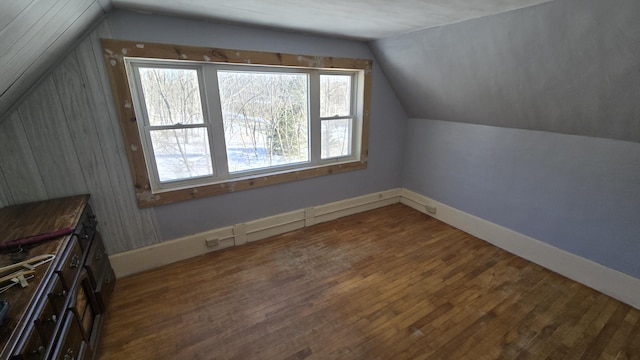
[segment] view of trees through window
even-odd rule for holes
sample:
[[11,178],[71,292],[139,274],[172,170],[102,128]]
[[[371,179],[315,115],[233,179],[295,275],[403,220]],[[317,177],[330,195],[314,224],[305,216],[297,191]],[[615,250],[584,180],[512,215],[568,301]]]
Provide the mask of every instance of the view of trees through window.
[[[221,117],[224,134],[210,134],[212,127],[203,110],[203,106],[208,106],[202,94],[200,69],[194,68],[180,68],[145,66],[137,66],[147,118],[147,129],[160,182],[180,180],[214,175],[217,165],[212,161],[211,149],[221,149],[211,145],[224,139],[227,165],[223,172],[234,173],[310,161],[309,73],[300,72],[284,72],[218,69],[216,73],[218,81],[218,94],[221,114],[212,114],[212,118]],[[351,155],[352,118],[351,109],[352,103],[351,75],[321,74],[319,94],[320,110],[319,119],[321,123],[319,136],[322,159]],[[208,86],[208,96],[213,96]]]
[[[150,135],[160,182],[212,175],[213,170],[208,137],[208,129],[204,123],[204,119],[198,79],[198,72],[194,69],[146,68],[138,68],[150,127]],[[168,129],[167,127],[178,127]]]
[[217,71],[226,145],[228,166],[231,172],[309,161],[308,110],[308,75],[292,73],[261,73],[242,71]]
[[320,75],[320,115],[322,119],[321,126],[321,156],[323,159],[343,156],[347,156],[351,154],[351,131],[352,127],[351,106],[351,75]]

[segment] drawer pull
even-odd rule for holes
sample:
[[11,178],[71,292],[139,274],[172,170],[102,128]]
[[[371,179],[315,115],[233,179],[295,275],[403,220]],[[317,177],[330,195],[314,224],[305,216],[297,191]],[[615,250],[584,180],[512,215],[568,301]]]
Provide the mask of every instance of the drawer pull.
[[96,220],[96,216],[90,216],[84,223],[83,221],[83,226],[90,228],[93,228],[97,222]]
[[55,315],[50,316],[52,317],[47,318],[47,322],[48,321],[55,323],[57,320],[57,316]]
[[41,345],[36,350],[32,350],[28,352],[28,354],[33,355],[40,355],[40,356],[44,355],[45,351],[45,347]]
[[95,256],[95,260],[97,261],[101,261],[103,257],[104,253],[102,252],[98,252]]
[[56,296],[62,297],[66,297],[67,293],[66,290],[62,289],[64,290],[62,290],[56,294],[58,295]]
[[64,358],[63,356],[63,360],[75,360],[75,356],[74,358],[73,353],[71,350],[68,350],[67,354],[65,354]]
[[111,283],[112,280],[111,275],[106,275],[104,281],[105,284],[107,284]]
[[79,267],[80,263],[80,258],[79,256],[74,254],[71,260],[69,267],[71,268],[75,268]]

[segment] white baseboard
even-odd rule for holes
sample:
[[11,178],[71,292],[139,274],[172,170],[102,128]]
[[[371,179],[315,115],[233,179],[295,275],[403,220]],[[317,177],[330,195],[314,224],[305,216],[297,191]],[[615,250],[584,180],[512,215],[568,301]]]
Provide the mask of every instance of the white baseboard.
[[[399,188],[281,214],[191,235],[150,246],[112,255],[110,259],[117,276],[122,277],[232,246],[238,246],[304,227],[400,202],[521,257],[640,309],[640,280],[522,234],[456,209],[406,189]],[[217,241],[218,245],[209,247],[205,244],[207,239]]]
[[[456,209],[406,189],[402,189],[401,196],[401,202],[417,210],[434,217],[446,223],[503,249],[573,280],[583,284],[630,305],[640,310],[640,280],[628,275],[568,252],[525,235]],[[436,210],[435,214],[427,212],[427,207],[431,208],[435,206]]]
[[[305,227],[399,202],[401,189],[393,189],[309,208],[297,210],[247,222],[195,234],[138,249],[115,254],[109,256],[113,268],[117,277],[121,277],[137,273],[228,247],[241,245]],[[218,240],[218,245],[209,247],[205,244],[207,239],[214,239]]]

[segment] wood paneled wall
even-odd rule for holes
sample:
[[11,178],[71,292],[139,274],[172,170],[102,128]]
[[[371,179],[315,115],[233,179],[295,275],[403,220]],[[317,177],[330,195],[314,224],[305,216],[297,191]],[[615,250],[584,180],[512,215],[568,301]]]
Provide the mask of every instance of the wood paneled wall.
[[129,168],[108,82],[99,41],[99,37],[111,37],[107,20],[103,22],[84,38],[51,73],[47,74],[16,108],[0,119],[0,206],[89,192],[92,196],[91,201],[100,223],[100,227],[109,253],[115,253],[153,244],[159,242],[153,209],[138,209],[135,199]]
[[5,192],[6,184],[4,177],[4,175],[1,168],[0,169],[0,208],[8,205],[7,197],[6,196]]
[[104,14],[108,6],[99,0],[1,0],[0,5],[0,66],[2,70],[0,74],[0,116],[4,114],[51,66],[52,60],[62,58],[68,49],[91,24]]

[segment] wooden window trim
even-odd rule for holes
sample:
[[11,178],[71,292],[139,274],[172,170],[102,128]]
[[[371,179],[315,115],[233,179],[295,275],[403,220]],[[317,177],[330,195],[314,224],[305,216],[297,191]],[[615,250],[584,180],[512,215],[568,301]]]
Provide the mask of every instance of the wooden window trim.
[[[363,169],[367,167],[370,110],[372,60],[366,59],[326,57],[266,52],[225,49],[108,39],[101,39],[104,58],[106,63],[118,116],[123,135],[138,204],[142,208],[266,186],[353,170]],[[190,61],[299,67],[321,69],[348,69],[364,71],[364,79],[360,159],[354,161],[343,163],[257,176],[244,179],[235,179],[224,182],[156,193],[152,193],[141,141],[124,59],[132,57]]]

